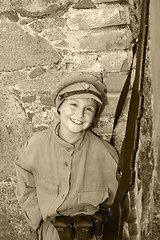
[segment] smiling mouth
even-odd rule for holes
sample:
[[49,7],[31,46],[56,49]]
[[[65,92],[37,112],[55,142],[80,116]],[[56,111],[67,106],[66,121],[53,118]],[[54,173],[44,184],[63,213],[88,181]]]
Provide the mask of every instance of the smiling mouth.
[[78,125],[82,125],[84,123],[82,121],[75,119],[70,118],[70,120],[74,123]]

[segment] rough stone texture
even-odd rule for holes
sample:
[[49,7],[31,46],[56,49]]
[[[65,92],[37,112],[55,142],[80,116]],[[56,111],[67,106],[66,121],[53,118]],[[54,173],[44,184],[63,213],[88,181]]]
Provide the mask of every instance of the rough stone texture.
[[154,130],[153,128],[154,142],[154,149],[156,160],[157,170],[157,182],[159,182],[160,176],[160,118],[159,99],[159,91],[160,87],[159,76],[160,72],[159,63],[159,57],[160,51],[159,49],[160,33],[159,31],[157,31],[156,23],[159,22],[160,17],[159,12],[158,10],[160,6],[160,2],[156,2],[154,5],[152,1],[151,6],[151,15],[150,20],[151,30],[150,34],[151,38],[150,44],[151,52],[152,63],[153,79],[153,105],[154,113],[155,113],[153,117],[154,125],[153,123]]
[[110,51],[101,55],[102,61],[102,66],[104,71],[109,72],[127,72],[129,69],[131,64],[130,53],[129,55],[127,51]]
[[154,174],[155,162],[154,155],[153,140],[152,136],[153,132],[153,119],[151,115],[150,114],[152,113],[151,90],[150,85],[151,87],[151,72],[149,58],[150,60],[150,53],[148,50],[147,54],[146,69],[146,74],[144,86],[144,104],[143,117],[141,123],[141,145],[139,153],[139,160],[140,162],[139,173],[138,177],[141,182],[142,192],[142,206],[143,204],[141,223],[141,232],[142,238],[143,240],[146,236],[146,239],[150,239],[152,229],[152,225],[154,201],[153,197],[154,181],[155,176]]
[[[117,0],[93,0],[94,3],[108,3],[117,2]],[[121,0],[119,0],[119,1],[120,1]]]
[[58,63],[61,59],[60,57],[54,49],[42,38],[38,36],[34,36],[28,33],[23,30],[17,25],[13,23],[4,23],[4,22],[0,24],[1,29],[0,34],[1,35],[0,42],[0,49],[1,47],[0,56],[1,59],[0,64],[0,71],[12,71],[24,68],[31,67],[32,67],[39,64],[40,65],[53,64]]
[[102,70],[102,61],[100,56],[96,53],[85,53],[87,54],[79,53],[73,53],[72,55],[66,56],[64,57],[67,67],[68,70],[75,71],[87,72],[91,72],[95,73],[103,71]]
[[[111,93],[120,92],[121,92],[122,89],[125,81],[127,77],[127,74],[125,73],[109,73],[105,75],[104,76],[104,81],[107,87],[107,91]],[[115,83],[116,85],[116,90],[115,87]]]
[[17,204],[17,200],[15,196],[16,179],[13,177],[8,176],[7,178],[3,179],[4,180],[0,182],[0,190],[1,194],[0,203],[0,239],[3,240],[23,240],[21,239],[30,240],[36,240],[36,236],[34,231],[27,225],[26,221],[23,216],[20,208]]
[[96,7],[91,0],[81,0],[73,6],[73,8],[78,9],[88,9],[95,8]]
[[32,78],[36,78],[36,77],[41,75],[47,71],[45,69],[41,67],[38,67],[34,69],[30,72],[29,77]]
[[1,97],[0,109],[1,115],[0,114],[1,120],[1,128],[0,149],[0,160],[1,158],[0,170],[1,172],[0,177],[1,181],[5,176],[7,178],[6,173],[12,176],[13,175],[15,174],[15,170],[13,166],[13,162],[15,157],[15,155],[21,144],[24,143],[25,139],[30,136],[30,135],[32,131],[30,124],[28,123],[26,118],[25,113],[22,108],[19,104],[10,93],[9,89],[5,89],[1,84],[1,89],[0,93]]
[[[26,14],[27,12],[33,15],[34,16],[36,15],[41,16],[46,13],[50,12],[50,10],[54,11],[54,14],[58,9],[59,11],[63,10],[64,12],[65,7],[69,5],[77,2],[79,0],[53,0],[49,1],[45,0],[32,0],[34,1],[26,0],[5,0],[7,1],[1,0],[0,3],[1,7],[0,11],[2,12],[14,10],[15,9],[19,11],[24,15],[24,11]],[[47,8],[47,12],[46,10]]]
[[117,5],[106,6],[108,5],[103,5],[95,9],[86,10],[82,10],[84,9],[78,11],[74,9],[70,8],[70,9],[67,13],[68,17],[67,20],[68,26],[70,30],[76,30],[91,29],[103,27],[114,26],[126,24],[129,24],[129,12],[128,8],[119,4],[115,4]]
[[119,29],[113,30],[107,29],[109,30],[98,31],[98,30],[91,33],[90,31],[68,31],[67,34],[67,41],[69,45],[70,50],[74,52],[88,52],[93,51],[98,52],[110,50],[120,50],[124,49],[129,48],[132,37],[131,31],[127,28],[123,29]]
[[160,180],[160,121],[159,100],[159,92],[160,88],[159,77],[160,70],[159,65],[159,59],[158,57],[160,52],[159,45],[160,37],[160,33],[156,26],[160,19],[159,9],[160,5],[159,1],[155,2],[151,1],[150,6],[150,24],[151,28],[150,35],[150,40],[151,38],[150,44],[152,64],[152,82],[153,96],[153,133],[154,147],[154,151],[156,170],[156,177],[155,179],[156,185],[154,193],[154,213],[151,238],[157,240],[159,239],[160,233],[160,184],[159,178]]

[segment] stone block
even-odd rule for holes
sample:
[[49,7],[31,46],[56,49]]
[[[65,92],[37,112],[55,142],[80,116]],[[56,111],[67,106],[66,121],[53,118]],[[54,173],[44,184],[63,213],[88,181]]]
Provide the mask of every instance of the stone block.
[[129,24],[130,23],[129,16],[129,11],[127,7],[119,4],[114,4],[116,5],[101,5],[95,9],[96,8],[90,9],[83,9],[77,10],[72,8],[71,7],[67,13],[67,22],[69,30],[75,30],[92,29],[105,27],[112,26],[116,26],[120,25]]
[[108,3],[117,2],[117,0],[91,0],[95,3],[100,3],[98,4],[104,3]]
[[34,19],[30,17],[22,19],[20,19],[19,22],[20,25],[26,25],[34,21]]
[[28,0],[17,0],[19,1],[13,0],[14,1],[10,0],[4,0],[6,1],[2,1],[0,2],[1,4],[1,11],[8,11],[13,9],[14,8],[27,8],[29,10],[33,9],[31,10],[33,11],[38,11],[42,10],[42,8],[41,1],[39,1],[35,0],[29,3]]
[[35,78],[31,79],[27,78],[21,83],[20,88],[22,92],[26,93],[30,91],[36,91],[34,92],[45,91],[49,91],[53,89],[54,89],[55,84],[63,77],[64,72],[60,72],[53,70],[48,70],[43,74]]
[[27,114],[29,122],[30,121],[32,121],[33,116],[34,118],[35,113],[33,112],[28,112]]
[[21,95],[21,92],[19,88],[13,87],[12,92],[12,93],[15,97],[20,99]]
[[112,73],[108,74],[105,74],[103,78],[104,82],[105,83],[107,87],[107,91],[110,93],[121,92],[125,81],[127,77],[127,73]]
[[137,223],[134,223],[129,225],[129,229],[130,235],[133,235],[134,236],[138,234],[138,228]]
[[1,23],[0,26],[0,36],[1,34],[0,43],[0,49],[1,47],[0,56],[0,71],[12,71],[25,68],[34,66],[39,64],[43,65],[55,64],[62,60],[58,54],[47,41],[37,35],[34,36],[25,31],[22,30],[19,26],[14,23]]
[[34,31],[38,33],[42,32],[43,28],[43,23],[42,25],[41,21],[35,21],[29,25]]
[[36,78],[36,77],[41,75],[45,73],[47,71],[45,69],[41,67],[36,67],[38,68],[35,68],[30,72],[29,77],[32,78]]
[[[107,94],[108,102],[102,114],[102,117],[107,116],[114,119],[115,114],[116,110],[120,95],[120,93],[112,93],[114,94],[109,93]],[[128,97],[126,103],[124,107],[118,123],[116,131],[118,132],[116,133],[123,133],[125,130],[124,125],[127,119],[128,113]]]
[[108,122],[108,118],[107,117],[103,118],[101,121],[101,118],[96,126],[97,127],[92,130],[99,135],[104,139],[109,141],[110,139],[111,134],[112,130],[112,124],[109,120]]
[[132,223],[136,221],[137,219],[137,210],[134,206],[131,210],[130,215],[128,221],[130,223]]
[[92,31],[68,31],[67,33],[67,37],[66,41],[68,42],[70,50],[73,52],[98,52],[110,50],[118,50],[127,49],[130,45],[132,39],[132,35],[131,31],[127,28],[123,28],[123,29],[104,29],[100,31],[96,30]]
[[78,54],[80,53],[73,53],[75,54],[65,56],[65,58],[64,60],[67,64],[67,69],[76,71],[87,72],[101,72],[102,68],[102,64],[100,59],[99,58],[96,53],[84,53]]
[[93,4],[92,0],[80,0],[79,2],[75,3],[75,6],[74,4],[73,8],[78,9],[88,9],[97,7]]
[[22,94],[21,101],[24,103],[31,103],[36,101],[36,93],[34,92],[29,92],[27,93],[23,95]]
[[51,91],[39,91],[38,95],[40,100],[41,104],[46,106],[51,107],[53,106],[53,102],[51,98]]
[[118,102],[119,96],[118,92],[117,94],[107,94],[108,102],[108,103],[105,108],[102,114],[102,117],[106,116],[111,117],[113,117],[115,113],[116,107]]
[[56,29],[51,29],[43,32],[43,35],[48,38],[49,41],[53,41],[54,43],[55,45],[55,43],[60,41],[65,40],[66,36],[64,31],[62,30],[64,29],[54,28]]
[[138,235],[131,235],[130,238],[130,240],[139,240],[140,239]]
[[62,2],[63,1],[59,1],[37,0],[30,1],[26,0],[1,0],[0,4],[1,4],[0,12],[7,11],[9,11],[15,9],[20,12],[24,15],[25,13],[25,16],[30,15],[34,16],[38,16],[40,17],[47,14],[49,15],[52,14],[58,14],[58,12],[63,11],[65,11],[68,5],[75,1],[73,0],[66,0]]
[[0,83],[6,87],[9,88],[7,87],[12,87],[12,86],[21,84],[24,80],[26,77],[27,79],[27,73],[22,71],[14,71],[16,72],[2,73],[0,75]]
[[6,11],[5,13],[4,11],[4,16],[10,20],[10,21],[14,22],[18,22],[19,18],[17,12],[13,11]]
[[128,71],[131,63],[130,59],[131,60],[129,56],[128,51],[109,51],[101,54],[102,62],[102,67],[105,72],[124,72]]
[[51,18],[45,18],[40,20],[41,24],[42,22],[43,28],[44,29],[49,29],[47,30],[58,28],[64,28],[66,25],[66,20],[64,18],[57,16],[59,17],[55,16]]

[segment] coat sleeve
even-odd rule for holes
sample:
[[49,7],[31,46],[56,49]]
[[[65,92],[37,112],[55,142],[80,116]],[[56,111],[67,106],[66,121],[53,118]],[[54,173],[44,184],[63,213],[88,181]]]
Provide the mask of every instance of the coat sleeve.
[[[42,219],[41,211],[40,210],[37,197],[36,190],[35,178],[33,172],[28,169],[27,170],[27,165],[26,165],[24,160],[27,160],[20,157],[19,157],[15,160],[15,164],[17,179],[16,196],[28,223],[35,231],[39,226]],[[20,155],[23,156],[23,154]]]

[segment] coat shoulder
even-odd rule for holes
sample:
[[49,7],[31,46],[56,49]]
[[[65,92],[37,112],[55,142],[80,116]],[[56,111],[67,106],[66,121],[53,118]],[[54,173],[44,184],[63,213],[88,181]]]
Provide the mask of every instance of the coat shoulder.
[[109,141],[105,140],[100,136],[93,132],[91,132],[92,137],[93,137],[98,145],[98,142],[101,146],[107,148],[107,149],[110,153],[111,155],[114,159],[117,164],[119,160],[119,154],[115,147],[112,145],[111,145]]

